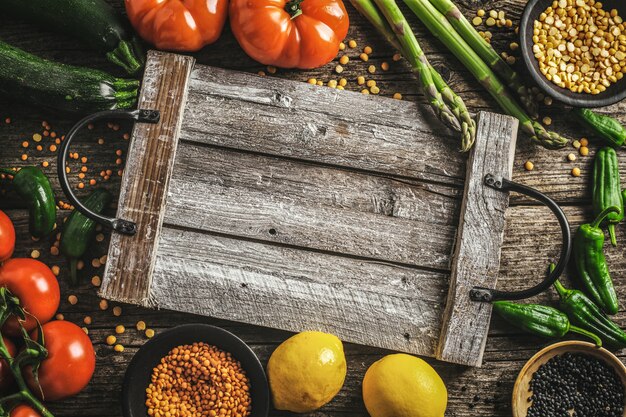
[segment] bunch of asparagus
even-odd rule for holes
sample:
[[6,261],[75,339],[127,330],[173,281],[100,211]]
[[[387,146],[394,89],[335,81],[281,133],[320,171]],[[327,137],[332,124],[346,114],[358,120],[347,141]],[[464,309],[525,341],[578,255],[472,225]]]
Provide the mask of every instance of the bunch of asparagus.
[[[487,90],[506,113],[518,119],[522,130],[529,134],[532,140],[549,149],[564,147],[570,140],[554,132],[548,131],[542,124],[533,119],[537,117],[537,106],[528,88],[522,84],[520,77],[478,33],[462,14],[451,0],[403,0],[434,36],[444,43],[448,48]],[[428,62],[405,18],[394,0],[350,0],[355,8],[376,27],[383,37],[402,53],[419,75],[422,89],[441,120],[450,126],[449,110],[460,124],[466,123],[466,130],[469,140],[463,139],[463,150],[469,149],[475,136],[475,123],[468,122],[465,117],[470,117],[462,101],[447,85],[441,77]],[[507,90],[507,87],[519,97],[520,105]]]
[[455,130],[461,132],[461,151],[468,151],[472,146],[475,140],[476,130],[476,123],[469,113],[462,99],[454,93],[441,76],[429,63],[414,34],[395,1],[388,1],[387,7],[381,8],[384,14],[384,19],[379,12],[377,7],[372,0],[351,0],[355,8],[372,23],[391,44],[402,53],[418,76],[424,94],[438,118],[445,124]]

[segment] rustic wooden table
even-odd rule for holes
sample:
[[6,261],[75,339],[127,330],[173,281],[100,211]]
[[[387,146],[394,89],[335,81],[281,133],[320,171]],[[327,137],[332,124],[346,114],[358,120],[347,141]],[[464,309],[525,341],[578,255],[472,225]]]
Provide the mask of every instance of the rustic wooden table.
[[[121,379],[132,356],[147,338],[135,329],[135,323],[141,319],[158,332],[181,323],[204,322],[224,327],[242,337],[265,363],[275,347],[290,335],[286,332],[184,314],[150,310],[124,305],[122,316],[114,317],[111,304],[106,311],[100,310],[97,289],[89,283],[91,276],[102,274],[102,268],[93,268],[91,260],[106,254],[108,237],[94,246],[85,257],[84,280],[79,290],[67,287],[68,266],[64,258],[50,254],[53,238],[33,242],[27,234],[27,212],[14,195],[3,191],[0,197],[0,206],[15,222],[18,233],[16,256],[28,257],[34,249],[41,252],[40,259],[50,265],[59,265],[62,290],[61,312],[66,319],[82,325],[85,316],[92,316],[93,323],[87,326],[97,353],[97,370],[87,389],[75,398],[50,405],[56,416],[120,416]],[[494,317],[486,348],[483,367],[472,369],[429,360],[446,381],[449,394],[448,416],[510,416],[510,398],[514,380],[523,363],[534,353],[550,342],[523,334]],[[513,179],[539,189],[557,200],[563,207],[574,227],[589,218],[590,191],[588,185],[592,159],[599,143],[592,138],[589,157],[580,157],[572,147],[550,152],[532,144],[522,135],[518,140]],[[557,222],[547,209],[515,194],[508,215],[499,284],[499,288],[514,289],[528,286],[529,282],[541,280],[548,262],[558,256],[560,236]],[[37,143],[32,140],[33,133],[43,133],[42,120],[47,121],[59,136],[67,131],[77,118],[10,102],[3,97],[0,101],[0,164],[12,167],[49,162],[44,171],[51,176],[59,199],[63,199],[56,177],[56,153],[50,149],[53,139],[49,136]],[[345,51],[351,59],[341,76],[349,81],[347,89],[359,91],[355,78],[360,74],[377,81],[383,95],[390,96],[399,91],[407,100],[420,100],[414,76],[404,62],[392,62],[393,50],[348,6],[352,23],[348,38],[356,40],[359,47]],[[0,38],[36,54],[62,62],[99,68],[119,74],[100,54],[86,49],[74,40],[21,23],[0,17]],[[117,132],[103,124],[85,133],[75,146],[75,151],[88,158],[86,180],[94,178],[102,185],[116,192],[119,186],[117,150],[125,151],[127,144],[122,137],[131,127],[123,124]],[[489,96],[455,59],[412,18],[417,34],[429,59],[464,99],[471,111],[499,110]],[[334,400],[313,415],[367,415],[361,399],[360,381],[369,365],[389,352],[357,345],[347,345],[348,375],[344,388]],[[199,63],[253,72],[267,69],[245,57],[227,28],[221,39],[196,55]],[[586,134],[562,106],[542,107],[542,115],[551,117],[555,128],[575,139]],[[626,262],[623,247],[608,250],[608,257],[620,298],[626,301]],[[279,70],[274,76],[303,81],[312,78],[325,81],[341,78],[333,71],[337,61],[313,71]],[[504,10],[513,21],[518,22],[525,0],[490,1],[481,7]],[[503,51],[517,38],[512,29],[493,29],[496,50]],[[123,353],[114,352],[104,341],[118,323],[129,329],[117,338],[126,347]],[[626,104],[622,103],[603,110],[626,122]],[[359,60],[358,55],[366,44],[374,49],[367,64]],[[77,173],[83,164],[75,160],[71,165],[74,184],[79,183]],[[555,302],[556,294],[549,292],[537,297],[541,302]],[[479,4],[468,1],[465,14],[472,17]],[[523,170],[526,160],[532,160],[536,168],[530,172]],[[573,167],[579,167],[583,174],[576,179],[569,174]],[[623,310],[615,317],[620,324],[626,325],[626,317]],[[72,306],[66,299],[71,294],[78,295],[79,302]],[[112,169],[110,180],[104,181],[99,172]],[[624,225],[618,228],[618,240],[625,243]],[[571,151],[577,154],[576,162],[568,162],[566,157]],[[375,74],[369,75],[366,67],[373,64],[378,68]],[[389,71],[381,71],[381,62],[390,62]],[[68,215],[69,211],[59,210],[59,222]],[[626,173],[626,158],[621,159],[621,168]],[[22,153],[28,155],[26,162],[21,159]],[[92,186],[87,185],[82,191],[86,193]],[[121,7],[121,1],[115,0],[116,7]],[[272,415],[285,414],[272,410]],[[44,150],[36,150],[38,143]]]

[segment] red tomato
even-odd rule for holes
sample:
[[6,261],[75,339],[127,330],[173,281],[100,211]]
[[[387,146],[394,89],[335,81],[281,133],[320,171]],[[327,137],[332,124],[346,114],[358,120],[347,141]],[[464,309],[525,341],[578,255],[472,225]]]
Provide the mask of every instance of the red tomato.
[[[48,351],[48,357],[42,361],[38,373],[39,382],[43,393],[42,400],[51,401],[63,399],[77,394],[87,386],[95,370],[95,353],[91,340],[79,326],[67,321],[60,320],[47,323],[42,326],[44,336],[45,346]],[[25,367],[26,381],[34,394],[39,392],[33,379],[31,367]],[[37,332],[33,332],[31,336],[36,340]]]
[[15,242],[15,232],[13,224],[9,218],[4,212],[0,210],[0,263],[8,259],[12,256],[14,250]]
[[319,67],[329,62],[337,55],[340,43],[347,34],[349,23],[348,15],[341,0],[230,0],[230,22],[233,33],[240,45],[251,58],[263,64],[287,68],[309,69]]
[[10,417],[41,417],[41,415],[36,411],[29,406],[27,405],[21,404],[17,406],[10,412]]
[[[0,391],[3,391],[9,388],[14,383],[14,378],[12,373],[7,362],[3,358],[0,362]],[[12,357],[15,357],[16,352],[16,348],[13,342],[8,339],[3,337],[4,344]]]
[[[19,298],[22,306],[27,313],[24,327],[29,331],[36,327],[36,318],[42,324],[47,322],[53,317],[57,310],[60,302],[60,291],[58,281],[50,269],[43,263],[34,259],[26,258],[13,258],[5,262],[0,268],[0,285],[9,289],[13,294]],[[10,317],[3,328],[8,334],[16,336],[20,334],[19,324],[16,317]]]
[[159,49],[183,51],[196,51],[218,39],[222,31],[228,13],[228,0],[125,0],[127,14],[133,26],[143,39],[153,44]]

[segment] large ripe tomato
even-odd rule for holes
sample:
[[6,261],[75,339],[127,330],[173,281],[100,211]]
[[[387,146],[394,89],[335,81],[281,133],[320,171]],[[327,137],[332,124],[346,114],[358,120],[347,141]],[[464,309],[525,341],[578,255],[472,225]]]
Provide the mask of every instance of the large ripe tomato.
[[[95,352],[91,340],[79,326],[67,321],[60,320],[49,322],[42,326],[44,337],[44,344],[48,352],[48,357],[42,361],[38,373],[39,382],[43,393],[42,399],[46,401],[53,401],[63,399],[77,394],[85,388],[91,379],[95,369]],[[26,366],[25,371],[27,382],[33,393],[40,393],[34,382],[31,368]],[[37,336],[34,331],[31,337],[36,340]]]
[[41,415],[36,411],[29,406],[27,405],[21,404],[17,406],[10,412],[10,417],[41,417]]
[[340,43],[347,34],[349,23],[348,15],[341,0],[230,0],[230,22],[233,33],[241,46],[250,57],[263,64],[287,68],[311,69],[324,65],[329,62],[337,55]]
[[[34,259],[26,258],[13,258],[5,262],[0,268],[0,285],[9,289],[20,301],[27,315],[24,327],[29,331],[36,327],[36,318],[42,324],[47,322],[56,314],[60,301],[60,291],[58,281],[50,269],[43,263]],[[16,336],[20,334],[19,324],[16,317],[10,317],[3,328],[7,334]]]
[[4,212],[0,210],[0,263],[8,259],[12,256],[14,250],[15,242],[15,230],[13,224],[9,218]]
[[[14,381],[14,378],[12,373],[7,362],[3,358],[0,362],[0,391],[4,391],[11,387]],[[9,353],[14,358],[16,353],[16,348],[13,342],[8,339],[3,337],[4,343]]]
[[228,0],[125,0],[127,14],[133,26],[143,39],[153,44],[159,49],[182,51],[196,51],[218,39],[222,31],[228,12]]

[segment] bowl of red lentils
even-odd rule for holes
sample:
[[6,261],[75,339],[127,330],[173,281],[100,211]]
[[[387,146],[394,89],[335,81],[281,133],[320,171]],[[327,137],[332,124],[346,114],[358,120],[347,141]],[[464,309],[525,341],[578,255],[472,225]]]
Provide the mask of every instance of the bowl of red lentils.
[[533,79],[548,95],[566,104],[577,107],[599,107],[613,104],[626,98],[626,23],[626,3],[622,0],[529,0],[519,27],[523,59]]
[[123,417],[267,417],[269,409],[269,389],[264,369],[256,355],[245,342],[233,334],[221,328],[204,324],[186,324],[162,332],[143,345],[133,358],[126,372],[123,385],[122,403]]

